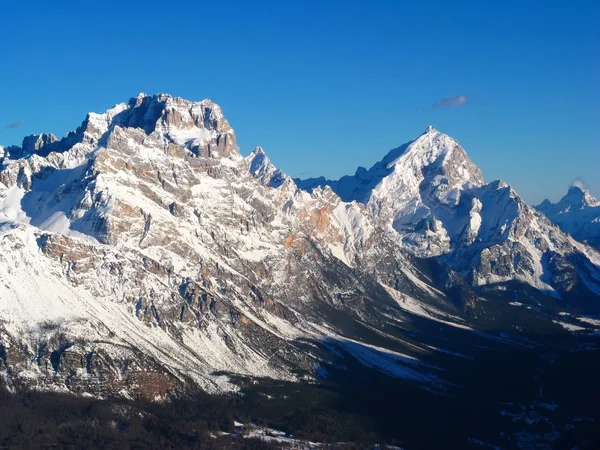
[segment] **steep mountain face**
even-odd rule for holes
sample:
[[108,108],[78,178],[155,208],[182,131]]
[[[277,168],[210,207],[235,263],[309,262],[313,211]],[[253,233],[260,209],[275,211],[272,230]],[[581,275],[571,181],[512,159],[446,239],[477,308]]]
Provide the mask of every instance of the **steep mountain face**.
[[[573,241],[533,208],[524,203],[509,185],[501,181],[486,184],[480,171],[469,158],[457,141],[430,127],[418,139],[392,151],[381,161],[368,170],[359,168],[355,175],[332,182],[323,179],[295,180],[300,187],[309,191],[317,186],[328,185],[346,201],[354,200],[365,204],[376,225],[401,240],[403,248],[419,258],[438,258],[451,271],[457,272],[463,280],[474,286],[491,286],[517,280],[554,296],[576,301],[577,297],[594,297],[598,292],[597,254],[591,249]],[[453,282],[450,275],[444,282],[447,286]]]
[[584,242],[593,247],[600,250],[600,202],[596,199],[584,188],[577,185],[573,185],[565,196],[558,202],[554,204],[547,199],[535,208],[547,216],[550,220],[561,228],[564,232],[569,234],[579,241]]
[[[590,248],[569,238],[538,212],[524,204],[509,186],[501,182],[485,184],[481,173],[454,139],[430,129],[415,141],[389,153],[380,164],[334,183],[311,182],[311,193],[297,187],[297,183],[273,165],[260,146],[246,158],[239,154],[233,130],[217,105],[209,101],[191,102],[166,95],[140,95],[101,114],[89,114],[80,127],[60,140],[49,134],[25,138],[22,147],[0,148],[0,374],[10,389],[30,388],[64,390],[103,397],[116,395],[153,398],[194,387],[217,393],[235,389],[229,374],[290,380],[311,379],[345,365],[342,353],[387,374],[438,390],[445,386],[436,356],[461,352],[482,324],[495,330],[561,332],[568,324],[556,312],[556,304],[575,313],[598,307],[600,258]],[[471,337],[451,342],[433,332],[443,325]],[[582,330],[596,326],[572,316]]]

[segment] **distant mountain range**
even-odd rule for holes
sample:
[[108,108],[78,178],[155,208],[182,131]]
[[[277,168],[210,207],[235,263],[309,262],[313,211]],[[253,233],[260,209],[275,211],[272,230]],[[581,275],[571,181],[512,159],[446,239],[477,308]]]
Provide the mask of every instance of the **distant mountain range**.
[[581,185],[573,185],[565,196],[558,202],[554,204],[547,200],[535,207],[549,218],[549,219],[560,227],[564,232],[568,233],[576,239],[600,250],[600,202],[596,199]]

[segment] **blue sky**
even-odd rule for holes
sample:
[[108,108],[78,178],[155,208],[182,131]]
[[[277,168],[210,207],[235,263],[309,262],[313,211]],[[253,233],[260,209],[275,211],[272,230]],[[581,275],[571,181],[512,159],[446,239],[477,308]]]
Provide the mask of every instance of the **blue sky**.
[[24,135],[48,131],[60,136],[80,124],[88,111],[100,112],[141,92],[164,92],[194,100],[209,98],[220,104],[235,130],[243,155],[262,145],[274,163],[290,175],[337,177],[378,161],[389,150],[418,136],[429,124],[458,139],[489,181],[500,177],[513,185],[528,202],[536,203],[547,197],[555,200],[562,196],[573,179],[582,178],[596,196],[600,196],[600,15],[600,1],[543,2],[527,1],[480,2],[468,1],[303,1],[269,2],[123,1],[85,2],[64,0],[3,2],[0,29],[3,47],[0,75],[0,145],[19,144]]

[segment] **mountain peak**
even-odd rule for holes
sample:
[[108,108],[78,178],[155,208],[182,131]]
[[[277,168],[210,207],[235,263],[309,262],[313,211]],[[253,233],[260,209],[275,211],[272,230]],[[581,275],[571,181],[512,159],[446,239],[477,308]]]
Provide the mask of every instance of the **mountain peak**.
[[584,186],[579,183],[571,185],[566,195],[561,198],[557,203],[553,203],[548,200],[545,200],[540,204],[536,208],[551,218],[556,215],[564,214],[570,212],[592,208],[600,206],[600,202],[590,194],[588,190]]
[[248,167],[250,174],[262,184],[262,185],[275,188],[282,186],[285,182],[291,179],[280,170],[275,167],[267,156],[265,151],[258,145],[253,152],[245,159],[248,161]]
[[171,143],[184,147],[197,156],[208,157],[228,157],[233,154],[239,154],[234,132],[219,106],[207,98],[199,103],[161,93],[152,95],[141,93],[124,103],[117,104],[103,113],[89,113],[78,129],[60,140],[50,134],[33,135],[25,138],[20,152],[12,151],[10,155],[18,158],[35,153],[61,152],[70,148],[77,143],[83,143],[101,147],[116,127],[124,129],[142,129],[148,136],[152,135],[166,145]]
[[584,196],[586,192],[585,188],[582,187],[584,186],[576,185],[575,184],[570,186],[565,197],[582,197]]
[[557,203],[553,203],[548,200],[544,200],[541,204],[537,205],[536,209],[540,211],[563,230],[571,235],[576,239],[600,250],[600,202],[579,182],[575,182],[570,187],[566,195],[561,198]]
[[412,141],[388,152],[383,159],[373,165],[370,169],[358,168],[353,176],[345,176],[338,180],[328,180],[322,177],[305,180],[295,180],[299,188],[310,191],[318,186],[328,185],[345,201],[355,201],[366,204],[373,195],[389,196],[389,203],[406,196],[415,195],[424,181],[423,187],[435,178],[435,183],[440,183],[439,175],[445,180],[443,184],[450,190],[470,186],[479,186],[484,184],[483,174],[471,160],[456,140],[428,125],[424,133]]
[[45,134],[43,133],[39,135],[32,135],[28,136],[23,139],[22,148],[24,153],[33,153],[40,150],[47,145],[51,144],[59,140],[52,134]]
[[[458,181],[463,178],[476,184],[483,184],[483,177],[480,170],[473,164],[464,150],[455,139],[429,126],[425,132],[407,146],[402,154],[394,160],[389,163],[388,167],[401,163],[404,165],[408,164],[415,169],[419,166],[419,170],[427,168],[432,169],[439,166],[443,166],[452,172],[454,172],[453,177]],[[463,170],[454,171],[453,168],[457,168],[464,165]]]
[[568,193],[567,191],[567,196],[572,195],[584,195],[589,192],[583,185],[579,184],[572,184],[569,188]]
[[572,208],[579,209],[583,209],[596,206],[600,204],[597,199],[593,197],[590,193],[583,185],[579,184],[573,184],[569,189],[567,193],[559,203],[567,202]]

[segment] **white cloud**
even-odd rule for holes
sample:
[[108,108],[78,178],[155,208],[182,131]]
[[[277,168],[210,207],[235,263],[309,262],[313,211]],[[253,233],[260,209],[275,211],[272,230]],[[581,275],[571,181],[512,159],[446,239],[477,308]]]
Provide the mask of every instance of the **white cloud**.
[[449,97],[441,99],[440,101],[433,104],[432,107],[437,108],[457,108],[462,106],[466,104],[469,100],[465,95],[459,95],[457,96]]

